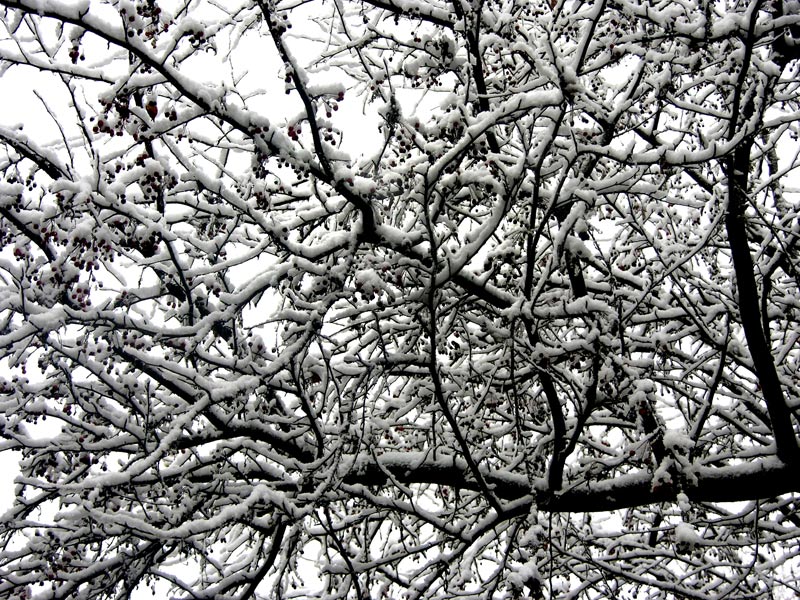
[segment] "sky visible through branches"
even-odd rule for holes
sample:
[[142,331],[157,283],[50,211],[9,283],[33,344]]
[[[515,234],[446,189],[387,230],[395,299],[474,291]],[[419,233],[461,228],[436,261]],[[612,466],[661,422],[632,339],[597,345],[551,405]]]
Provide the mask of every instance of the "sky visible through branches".
[[405,599],[790,598],[800,594],[799,303],[800,4],[792,0],[486,0],[130,1],[0,0],[0,436],[0,452],[16,482],[0,525],[0,599],[245,598]]

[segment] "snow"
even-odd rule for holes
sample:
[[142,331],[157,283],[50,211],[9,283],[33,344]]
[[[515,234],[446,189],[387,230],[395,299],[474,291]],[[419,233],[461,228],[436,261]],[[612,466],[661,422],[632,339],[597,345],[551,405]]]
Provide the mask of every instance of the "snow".
[[90,10],[90,0],[76,0],[68,2],[61,2],[57,0],[28,0],[20,2],[20,5],[27,8],[33,12],[42,15],[46,13],[53,13],[65,16],[72,19],[78,19],[84,16]]
[[690,524],[684,522],[677,525],[674,530],[674,539],[676,544],[685,544],[691,547],[702,545],[704,541],[702,537],[698,533],[695,527]]
[[669,429],[663,433],[663,442],[666,448],[679,452],[685,452],[690,450],[695,445],[691,438],[681,431],[674,429]]
[[[724,221],[728,191],[723,161],[758,131],[746,217],[757,286],[767,280],[773,361],[791,406],[797,405],[796,282],[784,262],[795,237],[796,110],[782,104],[792,88],[783,81],[768,95],[760,88],[781,69],[760,32],[747,84],[765,110],[728,136],[727,92],[743,52],[743,29],[768,13],[736,8],[707,15],[718,40],[708,37],[704,15],[681,3],[606,5],[530,4],[518,18],[489,3],[475,16],[487,92],[477,96],[472,48],[443,5],[405,0],[394,4],[401,16],[352,2],[279,4],[294,26],[282,35],[292,61],[284,66],[255,6],[238,12],[200,2],[189,13],[166,1],[161,19],[136,15],[137,23],[176,21],[152,40],[123,32],[116,5],[22,1],[40,10],[90,11],[65,30],[32,15],[6,30],[19,46],[5,58],[36,56],[28,69],[63,87],[49,68],[57,68],[74,88],[73,106],[51,104],[67,139],[42,134],[34,123],[0,132],[53,164],[54,183],[18,151],[9,150],[0,203],[23,227],[8,227],[0,261],[2,449],[27,448],[19,488],[26,499],[55,493],[37,525],[26,520],[0,575],[0,596],[23,566],[78,546],[90,523],[104,556],[80,545],[84,565],[68,564],[88,588],[102,572],[124,581],[131,559],[115,550],[123,537],[181,551],[154,560],[155,573],[165,573],[184,547],[196,555],[186,594],[239,594],[276,545],[276,561],[253,594],[356,595],[355,582],[376,582],[360,595],[396,597],[405,588],[428,600],[450,595],[533,594],[532,581],[548,596],[600,594],[630,595],[634,582],[655,594],[697,597],[737,580],[755,547],[789,566],[796,534],[779,508],[791,509],[791,471],[778,459],[738,308]],[[305,85],[327,139],[315,147],[307,108],[284,90],[286,72]],[[112,104],[133,89],[160,105],[154,121],[132,98],[127,118]],[[723,504],[767,493],[775,499],[730,518]],[[118,136],[78,129],[100,116],[125,123]],[[314,549],[313,584],[301,581],[294,564]],[[90,67],[64,58],[78,36]],[[722,546],[733,558],[722,568],[705,546]],[[766,591],[771,576],[756,568],[745,575]],[[214,41],[200,48],[187,38],[199,30]],[[35,528],[58,532],[57,545],[33,534]],[[39,24],[47,53],[26,27]],[[92,299],[85,307],[64,301],[65,295]],[[341,110],[322,118],[334,95]],[[365,216],[375,218],[374,230],[364,237]],[[563,486],[552,483],[563,457]],[[431,25],[417,11],[448,21]],[[135,57],[151,57],[146,74]]]

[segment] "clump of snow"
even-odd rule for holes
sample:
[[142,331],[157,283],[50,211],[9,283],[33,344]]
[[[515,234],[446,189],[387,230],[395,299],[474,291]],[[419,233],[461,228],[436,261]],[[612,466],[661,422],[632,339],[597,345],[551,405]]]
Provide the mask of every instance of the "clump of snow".
[[688,436],[681,432],[673,429],[668,429],[663,436],[663,441],[664,445],[667,449],[683,453],[688,451],[694,446],[694,442]]
[[536,582],[540,580],[540,575],[535,560],[531,560],[519,567],[515,572],[510,573],[508,577],[509,583],[516,588],[521,589],[532,584],[532,582]]
[[664,459],[655,471],[653,477],[651,489],[655,491],[664,486],[669,486],[673,484],[673,480],[670,471],[674,463],[673,463],[672,459]]
[[676,526],[673,535],[676,544],[682,545],[691,548],[701,545],[704,541],[701,535],[700,536],[695,527],[688,523],[682,522]]

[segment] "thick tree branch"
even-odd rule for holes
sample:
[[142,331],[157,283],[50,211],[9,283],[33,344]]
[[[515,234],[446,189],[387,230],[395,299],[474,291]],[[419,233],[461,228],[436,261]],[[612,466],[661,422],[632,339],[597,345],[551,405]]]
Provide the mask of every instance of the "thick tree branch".
[[[522,476],[484,471],[484,479],[498,497],[508,501],[520,501],[530,497],[530,504],[539,510],[551,512],[602,512],[674,501],[681,492],[694,502],[731,502],[752,501],[800,491],[800,482],[793,474],[793,466],[765,459],[748,465],[698,469],[695,476],[686,478],[680,487],[665,485],[654,487],[651,473],[644,471],[620,475],[616,477],[573,486],[566,490],[552,492],[548,481],[542,480],[530,483]],[[422,460],[418,465],[413,459],[394,454],[381,457],[379,466],[375,464],[358,465],[343,481],[377,487],[392,484],[385,472],[390,472],[397,481],[404,484],[425,483],[480,491],[480,486],[466,477],[467,465],[463,461],[433,463]]]
[[752,359],[766,402],[777,449],[778,456],[787,463],[793,463],[799,459],[797,442],[794,432],[792,415],[788,408],[772,355],[762,328],[762,318],[759,308],[759,296],[754,273],[755,269],[749,247],[745,221],[747,198],[750,144],[743,144],[727,162],[728,182],[728,204],[725,222],[736,280],[742,324]]

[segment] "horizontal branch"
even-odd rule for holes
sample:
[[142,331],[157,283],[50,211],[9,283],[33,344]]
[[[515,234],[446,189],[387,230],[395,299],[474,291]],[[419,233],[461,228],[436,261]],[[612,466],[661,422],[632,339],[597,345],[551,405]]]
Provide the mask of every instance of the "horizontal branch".
[[[641,471],[574,487],[563,492],[549,494],[547,479],[539,479],[531,484],[524,476],[498,471],[492,472],[484,471],[484,478],[497,497],[507,501],[518,501],[528,497],[538,510],[550,512],[601,512],[675,501],[679,493],[685,494],[693,502],[729,502],[752,501],[792,492],[800,492],[800,483],[793,469],[776,459],[764,459],[750,464],[716,468],[700,468],[692,479],[680,487],[673,485],[655,485],[651,472]],[[357,483],[367,486],[381,486],[390,483],[388,473],[400,484],[430,484],[479,491],[478,485],[470,477],[467,465],[460,460],[446,459],[421,461],[417,464],[413,457],[402,453],[393,453],[380,456],[380,465],[373,463],[356,467],[345,479],[345,483]],[[519,504],[512,513],[519,514]]]

